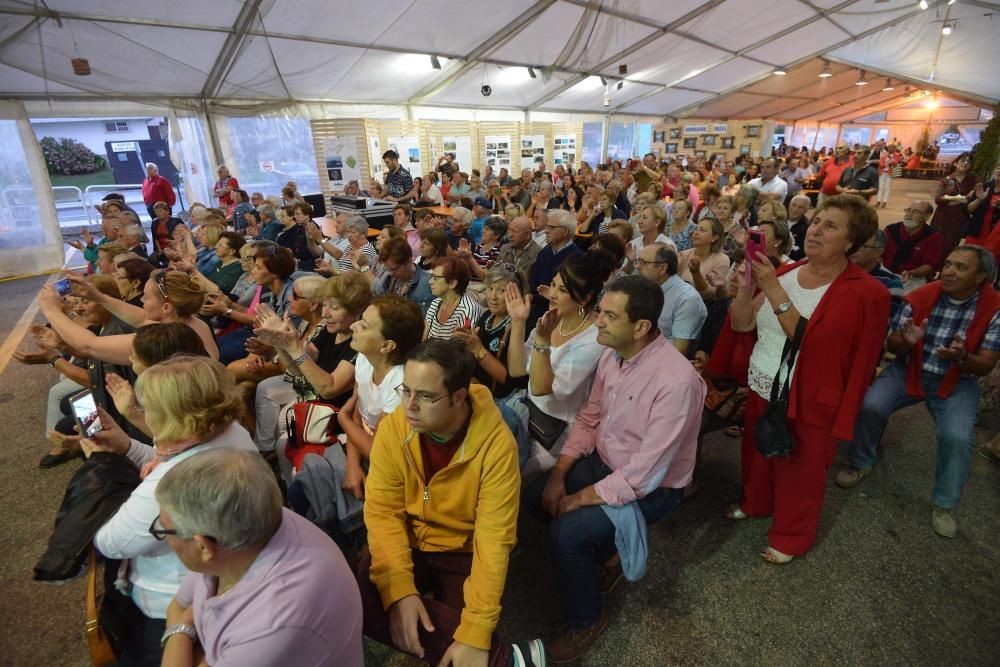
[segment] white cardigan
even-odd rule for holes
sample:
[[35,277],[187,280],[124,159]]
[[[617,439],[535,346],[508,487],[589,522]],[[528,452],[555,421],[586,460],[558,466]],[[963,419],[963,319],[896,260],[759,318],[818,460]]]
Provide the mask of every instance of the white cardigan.
[[[167,609],[187,571],[165,541],[158,541],[149,533],[149,528],[161,511],[154,495],[157,483],[174,465],[201,452],[217,448],[230,448],[257,451],[250,434],[235,420],[228,429],[215,439],[190,449],[159,465],[145,478],[111,519],[100,528],[94,540],[97,550],[108,558],[127,559],[132,599],[146,617],[165,619]],[[153,447],[132,440],[127,457],[140,468],[156,457]]]

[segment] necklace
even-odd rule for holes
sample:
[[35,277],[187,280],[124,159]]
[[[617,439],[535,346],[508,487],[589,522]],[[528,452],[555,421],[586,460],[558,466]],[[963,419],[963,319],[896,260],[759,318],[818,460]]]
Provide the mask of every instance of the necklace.
[[589,317],[584,316],[581,321],[580,325],[575,328],[575,329],[568,333],[563,331],[563,322],[564,321],[560,320],[558,330],[561,336],[565,338],[569,338],[582,330],[589,322]]
[[510,320],[510,316],[508,315],[501,319],[499,323],[492,326],[488,323],[495,321],[495,316],[490,318],[490,319],[487,323],[487,334],[492,335],[506,327]]

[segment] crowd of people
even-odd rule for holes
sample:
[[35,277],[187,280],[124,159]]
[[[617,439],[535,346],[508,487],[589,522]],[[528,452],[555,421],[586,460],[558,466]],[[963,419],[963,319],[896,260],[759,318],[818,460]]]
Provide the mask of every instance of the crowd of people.
[[[363,664],[362,634],[438,665],[540,665],[578,660],[610,624],[605,596],[623,578],[638,582],[649,558],[646,528],[677,512],[694,486],[701,436],[718,427],[741,439],[742,490],[727,519],[772,518],[761,558],[779,566],[806,554],[813,545],[838,442],[848,443],[849,465],[835,473],[836,485],[851,489],[872,473],[887,418],[902,407],[925,401],[939,432],[930,524],[944,538],[957,534],[957,505],[972,462],[979,384],[1000,359],[1000,297],[993,287],[1000,244],[1000,189],[970,176],[968,155],[959,156],[934,201],[913,201],[901,221],[880,230],[876,207],[887,200],[896,147],[883,144],[815,151],[788,149],[765,159],[659,161],[655,155],[596,167],[525,170],[520,177],[462,168],[446,155],[432,173],[414,179],[387,150],[384,183],[348,185],[348,194],[394,201],[393,223],[373,233],[363,216],[338,213],[319,220],[291,182],[275,197],[246,193],[223,165],[211,203],[192,205],[183,221],[168,200],[150,201],[149,244],[134,212],[118,199],[103,203],[100,241],[86,233],[78,246],[90,263],[87,273],[68,273],[68,290],[45,285],[37,298],[47,325],[32,327],[33,350],[16,353],[22,364],[47,364],[61,374],[50,390],[41,468],[84,458],[70,487],[112,479],[86,498],[88,519],[57,522],[56,530],[92,541],[110,573],[101,618],[122,665],[239,664]],[[545,530],[562,615],[556,637],[510,641],[496,632],[521,507],[535,519],[520,530]],[[90,435],[78,433],[73,402],[88,390],[95,398],[101,429]],[[808,181],[820,187],[816,208],[803,190]],[[1000,463],[1000,446],[981,453]]]

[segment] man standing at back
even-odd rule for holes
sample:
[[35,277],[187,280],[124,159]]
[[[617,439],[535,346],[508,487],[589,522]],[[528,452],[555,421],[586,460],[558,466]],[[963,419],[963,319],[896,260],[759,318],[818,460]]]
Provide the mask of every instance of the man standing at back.
[[516,443],[486,387],[471,382],[477,363],[464,346],[454,341],[430,339],[409,353],[402,382],[397,389],[402,405],[380,422],[374,440],[366,483],[365,522],[369,532],[370,555],[359,562],[358,575],[364,609],[364,634],[437,665],[535,666],[544,664],[540,641],[507,645],[495,635],[511,549],[515,545],[520,477]]
[[607,609],[601,603],[601,591],[609,592],[623,574],[635,582],[646,568],[645,527],[672,514],[683,498],[685,486],[691,481],[707,386],[690,363],[663,338],[656,324],[664,304],[660,286],[639,276],[629,276],[610,282],[600,304],[597,341],[609,348],[600,359],[589,400],[580,411],[553,470],[525,489],[525,503],[535,516],[549,523],[549,541],[565,625],[557,637],[545,645],[549,659],[557,664],[580,658],[609,624]]
[[844,144],[837,147],[835,155],[825,160],[816,177],[821,183],[817,206],[821,205],[825,198],[839,193],[838,187],[844,171],[851,166],[851,150],[848,145]]
[[392,150],[388,150],[382,156],[384,165],[386,170],[384,179],[387,190],[386,200],[395,202],[400,201],[409,201],[417,197],[417,189],[409,171],[401,166],[398,153]]

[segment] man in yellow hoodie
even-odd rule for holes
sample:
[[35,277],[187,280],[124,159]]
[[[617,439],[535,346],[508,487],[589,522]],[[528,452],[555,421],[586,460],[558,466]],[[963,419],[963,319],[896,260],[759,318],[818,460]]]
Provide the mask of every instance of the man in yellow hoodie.
[[371,453],[364,512],[371,554],[359,563],[358,572],[364,610],[364,634],[429,661],[433,665],[544,666],[544,652],[539,640],[513,645],[503,643],[495,634],[510,553],[515,543],[520,484],[516,443],[486,387],[470,384],[476,364],[470,353],[459,342],[431,339],[421,344],[408,355],[402,384],[397,388],[402,404],[378,425]]

